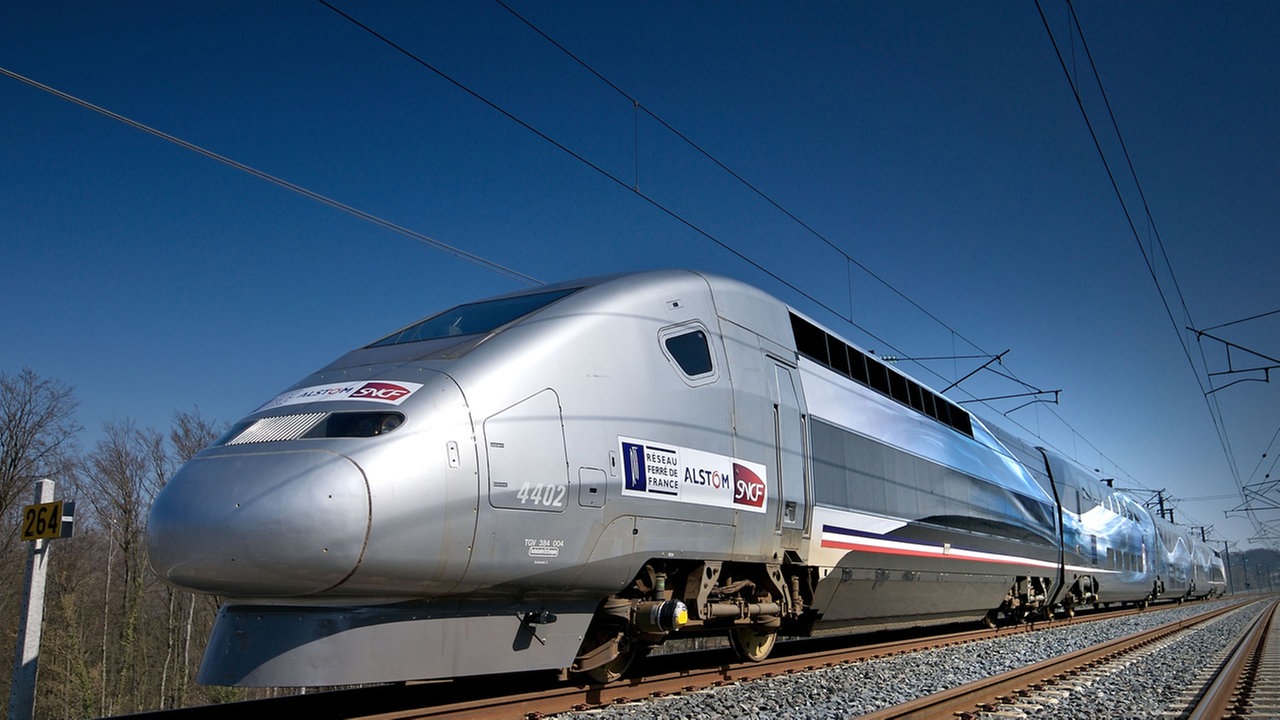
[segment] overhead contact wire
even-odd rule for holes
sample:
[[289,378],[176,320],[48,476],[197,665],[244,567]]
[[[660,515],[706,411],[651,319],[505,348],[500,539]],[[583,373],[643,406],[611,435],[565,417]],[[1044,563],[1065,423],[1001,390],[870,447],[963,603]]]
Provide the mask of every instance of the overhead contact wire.
[[[625,188],[668,216],[737,257],[781,284],[835,315],[843,318],[840,311],[817,299],[799,287],[793,284],[669,207],[560,142],[415,54],[378,31],[325,0],[316,0],[349,22],[457,88],[621,187]],[[894,347],[867,329],[853,324],[866,334],[889,347]],[[627,94],[596,73],[601,79],[627,98]]]
[[[915,308],[987,357],[990,353],[929,311],[909,296],[837,245],[826,236],[776,201],[772,197],[721,161],[704,148],[657,114],[592,66],[501,0],[494,1],[525,25],[602,82],[725,172],[845,258],[847,262],[854,265]],[[847,321],[850,325],[897,352],[894,346],[852,320],[852,299],[849,314],[844,314],[829,307],[790,284],[780,280],[803,296]],[[1050,408],[1051,414],[1074,435],[1084,439],[1082,435],[1058,413]],[[1133,478],[1094,445],[1085,440],[1091,448],[1115,467],[1117,471]],[[1036,387],[1018,378],[1011,370],[1009,374],[996,373],[1028,388]],[[1037,438],[1041,435],[1006,415],[1007,419]],[[947,379],[928,366],[920,365],[925,371],[942,380]]]
[[[1080,95],[1079,87],[1074,80],[1070,70],[1066,65],[1066,61],[1062,56],[1062,51],[1052,30],[1040,1],[1036,0],[1036,9],[1061,66],[1068,82],[1085,124],[1093,141],[1093,145],[1102,161],[1102,166],[1111,182],[1111,190],[1115,192],[1116,199],[1120,201],[1120,208],[1129,224],[1129,230],[1133,235],[1134,241],[1138,243],[1138,250],[1142,256],[1143,262],[1147,267],[1147,271],[1156,287],[1156,292],[1165,308],[1165,312],[1174,330],[1183,353],[1200,389],[1218,437],[1229,469],[1237,488],[1243,493],[1243,485],[1239,470],[1224,419],[1216,399],[1208,390],[1185,339],[1182,333],[1164,289],[1161,285],[1155,266],[1143,243],[1129,208],[1124,199],[1124,193],[1120,191],[1120,185],[1111,169],[1111,164],[1107,159],[1106,152],[1102,150],[1102,143],[1084,106],[1084,101]],[[1075,14],[1075,8],[1071,5],[1070,0],[1066,0],[1076,31],[1072,36],[1079,35],[1087,58],[1093,70],[1094,81],[1097,83],[1117,137],[1124,152],[1125,159],[1129,164],[1129,171],[1132,176],[1148,220],[1165,260],[1165,264],[1180,300],[1184,315],[1190,320],[1190,312],[1169,260],[1169,256],[1164,250],[1164,242],[1160,241],[1160,237],[1144,194],[1135,169],[1124,142],[1124,137],[1120,135],[1120,125],[1116,123],[1115,114],[1111,112],[1111,104],[1106,98],[1106,90],[1102,86],[1102,81],[1097,69],[1097,65],[1093,63],[1093,57],[1084,41],[1084,33]],[[1204,365],[1203,349],[1200,356]]]
[[[332,11],[456,87],[620,186],[629,189],[636,195],[672,218],[833,315],[842,318],[855,328],[896,353],[902,354],[893,344],[857,323],[853,319],[773,272],[722,240],[640,190],[638,178],[631,185],[536,128],[347,13],[339,9],[326,0],[317,0]],[[933,314],[837,246],[824,235],[782,206],[760,189],[733,170],[560,43],[500,0],[495,0],[507,11],[602,82],[727,173],[910,304],[976,349],[989,355],[985,350]],[[1126,476],[1133,478],[1090,442],[1084,440],[1095,452]],[[1085,438],[1059,414],[1049,410],[1076,437]],[[926,365],[922,369],[943,380],[947,379]],[[1003,376],[1028,387],[1034,387],[1013,376]],[[1015,420],[1009,420],[1038,437],[1036,433]]]
[[0,66],[0,73],[51,95],[208,158],[378,226],[422,243],[458,258],[531,286],[543,285],[542,281],[482,257],[435,239],[314,191],[142,123],[7,69]]
[[[951,331],[974,348],[989,355],[985,350],[907,295],[835,243],[824,234],[782,205],[767,193],[728,166],[688,136],[612,81],[584,60],[549,35],[502,0],[494,0],[497,4],[568,57],[624,98],[649,117],[799,226],[850,262],[936,323]],[[835,313],[852,324],[852,316]],[[865,329],[853,324],[861,330]]]

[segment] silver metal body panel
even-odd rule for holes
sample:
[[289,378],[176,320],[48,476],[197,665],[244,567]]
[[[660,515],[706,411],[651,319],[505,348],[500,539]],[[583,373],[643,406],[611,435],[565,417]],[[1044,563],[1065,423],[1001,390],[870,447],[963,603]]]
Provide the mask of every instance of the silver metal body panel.
[[1193,557],[1191,566],[1192,578],[1191,587],[1188,593],[1193,597],[1203,597],[1223,594],[1226,589],[1226,581],[1224,564],[1221,558],[1211,547],[1202,541],[1197,543],[1192,536]]
[[1117,492],[1102,483],[1097,475],[1075,462],[1052,451],[1045,451],[1048,466],[1058,487],[1063,509],[1065,562],[1068,582],[1086,574],[1095,580],[1100,598],[1103,602],[1139,602],[1149,598],[1156,589],[1163,561],[1156,546],[1156,520],[1147,510],[1123,493]]
[[[1015,576],[1055,574],[1058,553],[1053,531],[1054,500],[1006,450],[975,421],[973,438],[804,358],[800,365],[814,431],[811,438],[817,496],[808,558],[821,574],[816,603],[823,614],[821,624],[887,626],[924,621],[980,618],[999,605]],[[961,517],[983,523],[957,523]],[[832,494],[833,481],[841,492]]]
[[[382,437],[303,440],[215,447],[203,452],[177,472],[153,503],[146,537],[150,562],[163,579],[181,586],[242,598],[312,597],[318,594],[336,598],[368,595],[416,597],[447,592],[457,585],[467,565],[474,534],[477,502],[475,453],[470,420],[460,390],[446,375],[379,367],[359,372],[324,372],[309,379],[302,387],[346,382],[357,386],[372,377],[400,380],[412,377],[423,386],[397,408],[407,414],[405,425]],[[352,400],[327,400],[269,409],[250,417],[338,410],[366,405]],[[447,448],[450,441],[464,448],[451,463]]]
[[[363,472],[349,457],[322,450],[261,451],[205,456],[186,464],[154,504],[148,529],[150,560],[153,566],[167,568],[163,577],[170,582],[201,591],[234,594],[243,593],[285,596],[319,593],[339,585],[355,571],[362,558],[370,527],[370,490]],[[288,511],[302,503],[309,509],[304,515]]]
[[1226,585],[1222,561],[1212,547],[1192,536],[1187,529],[1176,527],[1149,511],[1128,494],[1105,485],[1096,473],[1054,451],[1032,447],[1021,439],[1001,431],[996,433],[1002,443],[1018,450],[1018,455],[1029,468],[1034,468],[1044,484],[1053,484],[1062,506],[1065,580],[1068,584],[1083,576],[1091,577],[1102,602],[1137,602],[1152,599],[1221,594]]
[[203,684],[294,687],[388,682],[430,677],[453,677],[526,671],[530,669],[567,667],[574,657],[595,608],[593,603],[560,610],[551,623],[534,625],[520,622],[527,606],[515,602],[441,601],[385,605],[311,608],[289,606],[228,604],[220,610],[197,681]]

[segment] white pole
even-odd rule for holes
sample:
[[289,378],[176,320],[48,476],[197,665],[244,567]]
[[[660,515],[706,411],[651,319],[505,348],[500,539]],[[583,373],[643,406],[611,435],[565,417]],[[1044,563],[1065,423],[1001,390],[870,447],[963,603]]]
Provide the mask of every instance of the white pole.
[[[30,720],[34,713],[36,683],[39,649],[44,607],[45,582],[50,543],[47,539],[32,540],[25,575],[24,605],[20,616],[8,713],[9,720]],[[55,481],[43,478],[35,483],[35,504],[53,502]]]

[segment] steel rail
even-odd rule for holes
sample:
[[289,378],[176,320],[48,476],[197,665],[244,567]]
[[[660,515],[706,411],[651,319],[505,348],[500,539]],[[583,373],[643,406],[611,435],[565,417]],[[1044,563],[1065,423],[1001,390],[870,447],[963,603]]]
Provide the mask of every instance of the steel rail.
[[[800,673],[873,659],[972,642],[1055,627],[1065,622],[1076,624],[1119,618],[1126,615],[1153,612],[1149,609],[1106,612],[1065,621],[1048,622],[920,637],[852,647],[847,645],[810,652],[788,652],[779,644],[774,656],[758,663],[729,662],[712,666],[705,665],[707,652],[650,657],[640,669],[645,674],[606,685],[563,685],[543,690],[385,714],[361,716],[361,720],[402,720],[408,718],[448,718],[452,720],[491,720],[495,718],[534,718],[575,710],[584,710],[622,703],[637,702],[657,697],[695,692],[710,688]],[[901,715],[890,709],[882,717],[931,717],[933,713]],[[679,667],[672,672],[650,672],[665,665]],[[1199,617],[1172,623],[1175,627],[1188,626]],[[814,643],[814,638],[795,643],[802,646]],[[1217,614],[1239,607],[1234,603]]]
[[1277,628],[1274,621],[1280,599],[1275,599],[1261,612],[1248,632],[1243,634],[1232,650],[1216,671],[1194,707],[1186,717],[1190,720],[1205,720],[1221,718],[1251,712],[1249,696],[1253,688],[1253,679],[1248,676],[1247,670],[1260,662],[1269,642],[1280,642],[1280,633],[1271,632]]
[[1172,635],[1214,619],[1239,608],[1241,604],[1232,604],[1208,612],[1037,663],[862,716],[863,720],[875,720],[974,717],[979,713],[992,711],[1001,704],[1011,704],[1021,698],[1067,682],[1087,669],[1122,656]]
[[1073,625],[1143,613],[1162,612],[1162,608],[1079,614],[1073,619],[942,634],[918,634],[909,638],[857,645],[857,636],[817,637],[779,644],[770,658],[758,663],[732,662],[730,649],[682,652],[648,657],[636,663],[637,675],[605,686],[553,681],[551,675],[527,674],[433,681],[344,690],[149,713],[130,718],[220,718],[234,715],[287,717],[296,715],[323,720],[388,720],[410,718],[449,718],[453,720],[476,720],[492,718],[529,718],[683,693],[826,668],[946,646],[954,646],[1069,624]]

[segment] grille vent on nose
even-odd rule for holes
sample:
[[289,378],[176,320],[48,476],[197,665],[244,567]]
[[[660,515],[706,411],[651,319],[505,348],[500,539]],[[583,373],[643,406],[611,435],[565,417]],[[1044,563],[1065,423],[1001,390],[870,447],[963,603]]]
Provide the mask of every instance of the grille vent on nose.
[[310,413],[262,418],[254,422],[224,444],[233,445],[293,440],[300,438],[330,413]]

